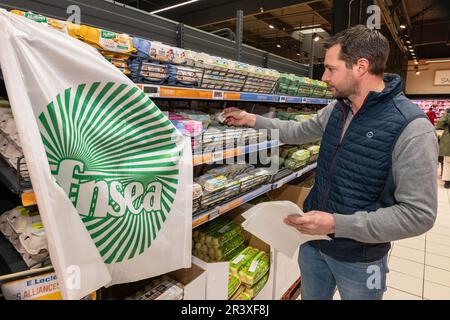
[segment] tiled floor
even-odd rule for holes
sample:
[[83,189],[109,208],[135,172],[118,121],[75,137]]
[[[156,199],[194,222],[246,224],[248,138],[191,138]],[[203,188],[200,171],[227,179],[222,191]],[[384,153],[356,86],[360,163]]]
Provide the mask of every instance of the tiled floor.
[[[387,276],[387,283],[388,289],[384,296],[384,300],[406,300],[441,299],[450,300],[450,189],[443,189],[443,182],[438,180],[438,214],[434,227],[427,233],[418,237],[397,241],[392,244],[392,248],[389,254],[388,263],[390,271]],[[337,292],[334,299],[339,299],[339,295]]]

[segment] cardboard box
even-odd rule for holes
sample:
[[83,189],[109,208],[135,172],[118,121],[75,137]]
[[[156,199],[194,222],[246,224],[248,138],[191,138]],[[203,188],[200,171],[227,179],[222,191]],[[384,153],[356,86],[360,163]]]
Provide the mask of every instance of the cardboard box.
[[[274,286],[274,299],[280,299],[292,285],[300,276],[300,271],[298,263],[298,249],[293,258],[288,257],[275,249],[274,262],[275,263],[274,274],[275,279]],[[303,206],[304,202],[312,188],[302,186],[290,185],[286,185],[278,189],[269,192],[268,197],[274,201],[287,200],[296,203],[303,211]]]
[[[181,269],[168,273],[167,276],[180,283],[184,286],[183,291],[183,300],[205,300],[206,296],[205,292],[206,284],[206,271],[202,268],[194,263],[193,262],[191,268]],[[134,282],[116,285],[106,288],[102,288],[100,300],[113,300],[124,299],[133,295],[147,286],[151,281],[151,279],[146,279]]]
[[199,266],[193,263],[191,268],[187,269],[182,269],[174,271],[168,274],[168,276],[181,283],[184,285],[184,296],[183,300],[206,300],[206,271]]
[[[228,300],[228,284],[229,262],[224,262],[208,263],[194,256],[192,258],[193,263],[197,264],[206,271],[206,300]],[[251,246],[269,253],[270,255],[270,264],[269,277],[267,283],[258,295],[253,300],[269,300],[273,299],[274,271],[274,250],[267,244],[261,240],[245,231],[244,232],[246,246]],[[227,213],[227,217],[232,221],[242,223],[245,219],[240,215],[247,210],[243,208],[239,207]]]
[[304,187],[293,185],[285,185],[278,189],[270,191],[268,194],[269,198],[274,201],[288,200],[296,203],[303,211],[303,206],[304,202],[312,188]]

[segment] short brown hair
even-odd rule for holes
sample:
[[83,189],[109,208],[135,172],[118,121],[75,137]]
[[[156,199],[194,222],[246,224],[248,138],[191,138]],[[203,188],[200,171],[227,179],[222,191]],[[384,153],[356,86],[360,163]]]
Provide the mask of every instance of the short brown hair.
[[369,73],[376,75],[382,75],[385,69],[389,53],[389,42],[379,31],[370,29],[363,25],[357,25],[340,32],[328,39],[324,40],[324,48],[327,49],[335,45],[340,44],[341,48],[340,59],[345,61],[347,68],[350,68],[357,63],[358,59],[364,58],[369,61]]

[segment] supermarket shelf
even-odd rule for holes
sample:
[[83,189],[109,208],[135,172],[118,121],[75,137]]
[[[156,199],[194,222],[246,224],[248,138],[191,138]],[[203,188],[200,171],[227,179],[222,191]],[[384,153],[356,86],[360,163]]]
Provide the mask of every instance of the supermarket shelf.
[[26,271],[28,270],[28,268],[21,256],[12,245],[4,236],[4,235],[0,233],[0,271],[1,275],[9,274],[14,273]]
[[284,145],[277,140],[270,140],[272,141],[267,141],[256,144],[249,145],[230,149],[219,150],[214,152],[193,155],[193,166],[198,165],[220,161],[225,159],[230,158],[259,151],[273,148],[278,147]]
[[324,105],[329,104],[332,100],[321,98],[299,97],[288,96],[272,94],[250,93],[227,91],[203,89],[186,88],[165,86],[146,84],[138,84],[136,85],[145,92],[149,97],[158,98],[181,99],[207,100],[226,101],[264,102],[279,103],[286,103],[299,104],[303,103],[314,104],[320,104]]
[[23,190],[31,188],[31,182],[26,182],[24,181],[21,183],[16,170],[9,165],[1,155],[0,157],[0,180],[11,192],[15,194],[20,195]]
[[264,185],[255,190],[240,197],[232,200],[204,213],[200,214],[197,216],[193,217],[192,227],[195,228],[207,222],[212,220],[221,215],[252,200],[253,199],[266,193],[270,191],[281,187],[291,181],[313,170],[317,167],[317,163],[314,163],[307,166],[302,169],[291,174],[278,181]]

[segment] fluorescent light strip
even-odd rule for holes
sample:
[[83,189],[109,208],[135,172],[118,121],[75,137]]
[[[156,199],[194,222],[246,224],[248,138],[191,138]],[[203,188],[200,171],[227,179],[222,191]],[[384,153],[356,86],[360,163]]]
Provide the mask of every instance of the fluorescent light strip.
[[198,0],[192,0],[184,2],[174,5],[164,8],[154,11],[151,12],[151,14],[154,14],[165,11],[182,6],[190,4],[196,2],[200,1]]
[[432,60],[424,61],[427,63],[437,63],[446,62],[450,62],[450,59],[446,59],[442,60]]

